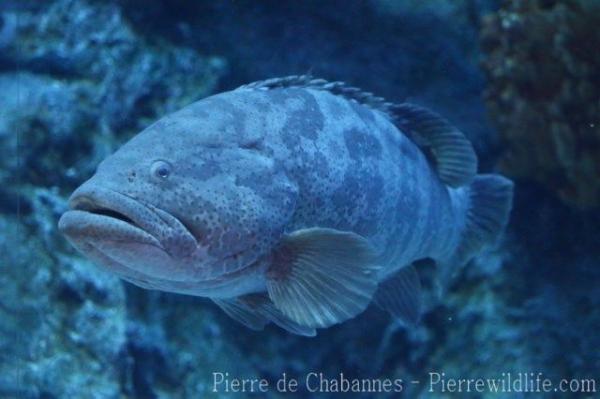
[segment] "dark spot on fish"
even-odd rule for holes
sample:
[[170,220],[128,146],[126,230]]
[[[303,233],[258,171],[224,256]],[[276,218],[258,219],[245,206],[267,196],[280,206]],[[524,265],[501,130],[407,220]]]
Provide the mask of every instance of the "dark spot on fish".
[[263,149],[263,140],[262,136],[261,138],[257,138],[253,140],[241,143],[240,148],[248,150],[259,151]]
[[273,90],[272,92],[278,102],[285,104],[287,100],[301,100],[301,105],[299,109],[291,109],[287,111],[286,122],[282,131],[282,139],[288,148],[294,148],[298,146],[300,142],[300,136],[304,137],[310,140],[316,140],[320,131],[322,131],[324,124],[324,117],[317,102],[312,94],[303,89],[289,89],[287,90]]
[[199,166],[197,170],[196,177],[200,180],[204,181],[209,179],[222,173],[222,169],[219,163],[211,159],[208,159]]
[[341,211],[349,207],[353,207],[358,200],[361,194],[360,191],[360,186],[358,180],[350,175],[346,174],[343,184],[336,190],[334,192],[331,198],[335,208],[340,211]]
[[281,137],[282,140],[286,147],[294,152],[295,152],[299,149],[300,141],[300,137],[296,132],[288,130],[286,124],[286,126],[282,132]]
[[382,204],[383,190],[383,180],[379,174],[364,168],[360,168],[351,173],[346,173],[343,183],[332,195],[332,201],[337,213],[336,217],[339,228],[349,228],[361,235],[370,236],[376,234],[377,230],[377,226],[373,221],[377,219]]
[[311,140],[317,139],[318,135],[323,128],[324,124],[324,117],[319,105],[311,93],[304,91],[300,91],[298,96],[304,99],[304,106],[300,116],[306,118],[304,122],[305,126],[300,133],[305,137]]
[[362,160],[363,158],[370,157],[379,158],[381,155],[382,148],[379,140],[368,132],[354,128],[345,131],[344,134],[345,143],[350,157],[354,160]]
[[127,176],[127,179],[129,183],[133,183],[136,177],[136,172],[134,171],[130,171]]
[[325,179],[328,175],[329,168],[329,164],[327,159],[322,152],[316,152],[312,164],[312,169],[315,174],[320,178]]
[[349,102],[351,106],[358,116],[365,122],[369,123],[373,123],[375,122],[375,118],[374,111],[373,111],[365,106],[357,103],[355,102]]

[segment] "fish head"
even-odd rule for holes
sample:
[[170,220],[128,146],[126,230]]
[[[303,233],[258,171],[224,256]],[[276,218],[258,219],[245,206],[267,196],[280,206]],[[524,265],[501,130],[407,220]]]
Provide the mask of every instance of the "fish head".
[[230,128],[237,116],[223,110],[218,101],[191,106],[162,119],[136,136],[99,164],[94,175],[73,192],[69,201],[70,209],[60,218],[59,227],[73,245],[91,259],[132,282],[144,281],[146,286],[158,287],[160,281],[177,282],[208,281],[251,265],[270,251],[283,233],[286,224],[293,214],[298,188],[289,181],[282,169],[260,144],[260,137],[249,138]]

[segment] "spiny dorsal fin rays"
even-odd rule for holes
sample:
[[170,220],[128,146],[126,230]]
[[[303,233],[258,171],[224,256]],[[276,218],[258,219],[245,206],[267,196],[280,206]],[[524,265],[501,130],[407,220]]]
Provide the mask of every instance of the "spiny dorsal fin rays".
[[326,80],[314,78],[310,75],[293,75],[285,77],[275,78],[250,83],[242,86],[237,90],[268,90],[280,88],[302,88],[325,91],[363,105],[382,113],[416,144],[433,155],[436,170],[441,181],[452,187],[457,187],[467,185],[473,180],[477,170],[477,156],[470,142],[463,133],[443,118],[431,111],[419,106],[407,103],[395,104],[373,94],[351,86],[339,81],[330,82]]
[[250,83],[239,87],[238,89],[250,89],[267,90],[279,88],[304,88],[325,91],[338,95],[348,100],[353,101],[384,113],[391,117],[390,108],[394,103],[387,102],[384,98],[377,96],[370,92],[364,91],[359,88],[348,85],[340,81],[328,81],[324,79],[316,78],[310,75],[293,75],[291,76],[274,78]]
[[478,158],[471,143],[464,134],[445,119],[437,114],[425,108],[412,104],[405,103],[403,104],[393,105],[391,111],[394,115],[394,123],[417,144],[422,148],[425,147],[431,151],[435,160],[435,165],[439,178],[446,184],[452,187],[458,187],[470,184],[477,173]]

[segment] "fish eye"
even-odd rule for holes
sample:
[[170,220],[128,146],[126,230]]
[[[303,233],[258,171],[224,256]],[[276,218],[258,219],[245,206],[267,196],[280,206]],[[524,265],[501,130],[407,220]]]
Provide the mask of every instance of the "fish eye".
[[166,179],[170,176],[172,169],[171,164],[166,161],[162,160],[157,160],[152,163],[150,171],[152,177],[161,181]]

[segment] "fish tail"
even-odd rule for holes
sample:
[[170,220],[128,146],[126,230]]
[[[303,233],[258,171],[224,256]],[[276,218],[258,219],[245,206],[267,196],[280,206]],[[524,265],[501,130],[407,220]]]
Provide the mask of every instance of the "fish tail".
[[494,243],[502,233],[507,225],[512,204],[514,185],[512,181],[502,176],[494,174],[481,174],[476,176],[468,188],[468,197],[469,205],[467,209],[465,228],[454,259],[460,264],[464,264],[481,251],[486,245]]
[[438,295],[443,295],[459,269],[480,252],[485,246],[495,243],[506,227],[512,206],[513,192],[514,185],[512,181],[502,176],[494,174],[481,174],[475,176],[471,184],[466,188],[467,194],[466,222],[457,248],[450,258],[438,261],[439,274],[438,287]]

